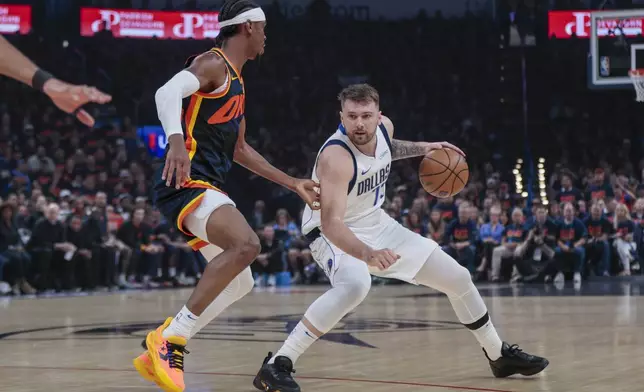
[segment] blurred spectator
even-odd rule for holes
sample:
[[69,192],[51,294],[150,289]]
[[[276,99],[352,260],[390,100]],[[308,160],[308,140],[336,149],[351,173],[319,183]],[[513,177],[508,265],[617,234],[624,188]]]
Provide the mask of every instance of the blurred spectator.
[[[555,254],[556,238],[558,228],[556,223],[548,217],[546,207],[542,205],[538,205],[535,209],[535,214],[528,226],[529,230],[526,242],[527,249],[526,254],[538,265],[534,265],[536,271],[544,271],[547,266],[551,263]],[[525,281],[530,281],[538,276],[533,275],[526,277]]]
[[474,223],[470,219],[469,207],[465,204],[461,204],[458,210],[458,219],[455,219],[447,228],[445,234],[447,245],[446,252],[456,259],[459,263],[469,269],[472,274],[475,272],[475,248],[474,244],[476,228]]
[[267,276],[266,284],[269,286],[276,286],[276,274],[284,270],[283,258],[284,252],[284,242],[275,240],[275,231],[272,225],[266,225],[263,230],[260,240],[262,250],[256,261],[253,265],[253,271],[256,277],[256,286],[263,286],[264,277]]
[[615,210],[614,227],[616,231],[614,245],[617,251],[622,269],[620,276],[629,276],[631,273],[631,264],[636,260],[637,254],[636,244],[634,241],[635,226],[631,218],[627,207],[623,204],[618,204]]
[[503,232],[501,245],[494,248],[492,256],[492,260],[491,271],[492,281],[500,281],[501,275],[502,259],[507,258],[512,259],[512,279],[515,280],[519,278],[519,271],[516,265],[522,258],[525,253],[527,244],[526,242],[527,232],[524,223],[524,216],[521,209],[515,208],[512,212],[512,223],[506,226]]
[[562,173],[561,178],[561,188],[555,197],[555,201],[560,204],[568,202],[572,203],[576,203],[583,199],[581,192],[577,188],[573,187],[573,183],[571,174],[567,173]]
[[432,239],[440,245],[444,245],[444,236],[447,224],[445,222],[442,218],[441,214],[441,210],[435,208],[431,212],[427,226],[427,237]]
[[[13,209],[11,205],[4,203],[0,205],[0,285],[8,286],[7,282],[3,282],[3,267],[6,268],[12,277],[13,285],[13,293],[17,295],[21,293],[30,295],[35,293],[36,291],[27,280],[30,276],[31,264],[31,259],[25,250],[17,228],[14,222]],[[3,294],[9,293],[6,288],[3,290]]]
[[596,203],[591,206],[590,216],[586,219],[585,223],[588,235],[588,239],[586,243],[587,257],[588,262],[595,265],[594,271],[597,276],[609,276],[611,250],[608,240],[609,236],[612,236],[613,231],[613,225],[604,217],[600,205]]
[[555,267],[556,273],[554,280],[555,284],[562,284],[565,278],[563,271],[567,269],[569,264],[572,264],[572,270],[574,274],[573,281],[575,285],[581,284],[581,273],[584,269],[585,257],[585,250],[584,245],[587,234],[585,226],[579,219],[575,217],[575,209],[572,203],[565,203],[563,209],[563,219],[560,221],[557,236],[557,247],[555,251],[556,263],[552,263]]
[[75,282],[78,289],[92,290],[96,287],[98,276],[101,266],[98,264],[99,260],[92,258],[92,237],[88,235],[87,231],[83,229],[83,222],[81,216],[75,215],[69,219],[66,229],[66,238],[70,243],[74,245],[76,249],[72,258],[69,262],[73,269],[72,274],[77,276]]
[[[138,208],[133,211],[132,219],[123,223],[117,233],[117,238],[123,242],[128,248],[132,250],[132,255],[129,260],[122,259],[121,274],[119,281],[119,285],[138,287],[137,280],[137,275],[142,275],[142,282],[145,286],[152,287],[159,287],[159,283],[151,279],[160,277],[161,253],[164,249],[160,246],[150,242],[150,228],[144,223],[145,211],[143,208]],[[127,275],[127,283],[122,279]]]
[[70,290],[73,286],[73,265],[71,262],[76,247],[65,240],[65,229],[62,224],[58,221],[60,211],[58,204],[52,203],[45,208],[45,216],[35,223],[27,248],[32,256],[36,267],[37,275],[35,280],[36,286],[40,291],[51,292],[55,290]]
[[481,263],[477,270],[478,278],[487,278],[487,274],[489,267],[490,267],[494,249],[501,244],[503,237],[505,228],[500,222],[501,209],[497,206],[492,206],[489,211],[489,222],[482,225],[479,234],[482,245],[483,258]]

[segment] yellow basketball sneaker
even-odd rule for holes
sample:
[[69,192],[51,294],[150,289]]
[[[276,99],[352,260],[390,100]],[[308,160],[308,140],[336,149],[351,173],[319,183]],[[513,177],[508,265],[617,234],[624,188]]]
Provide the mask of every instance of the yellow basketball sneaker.
[[156,375],[158,385],[167,392],[183,392],[185,388],[184,377],[184,354],[190,353],[185,348],[187,341],[185,338],[177,336],[171,336],[166,339],[162,334],[172,320],[172,318],[168,318],[165,323],[154,331],[148,333],[146,340],[149,356],[152,362],[154,374]]
[[146,380],[152,382],[156,383],[157,385],[161,386],[158,380],[154,371],[154,367],[151,359],[149,355],[148,351],[146,351],[133,360],[133,364],[138,373]]

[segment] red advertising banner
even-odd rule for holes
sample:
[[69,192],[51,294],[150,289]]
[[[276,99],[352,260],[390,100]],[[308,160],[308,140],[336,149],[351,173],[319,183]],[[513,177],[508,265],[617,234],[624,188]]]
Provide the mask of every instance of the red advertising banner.
[[[550,11],[548,15],[549,23],[549,37],[555,36],[560,39],[572,38],[573,34],[582,39],[590,37],[590,11]],[[642,34],[644,22],[644,18],[632,18],[625,20],[622,26],[625,35],[630,37]],[[599,19],[597,22],[597,33],[598,37],[604,37],[608,35],[610,30],[615,30],[618,24],[618,19]]]
[[214,39],[219,33],[218,12],[194,12],[160,11],[91,8],[81,8],[81,36],[92,36],[101,31],[108,30],[112,32],[113,36],[119,38],[124,37],[148,39],[152,38],[165,39]]
[[31,19],[31,6],[27,5],[0,5],[0,34],[28,34],[32,28]]

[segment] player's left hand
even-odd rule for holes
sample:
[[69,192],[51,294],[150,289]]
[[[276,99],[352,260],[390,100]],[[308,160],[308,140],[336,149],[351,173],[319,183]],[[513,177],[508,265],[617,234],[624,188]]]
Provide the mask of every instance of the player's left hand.
[[80,108],[84,105],[91,102],[101,104],[109,103],[113,97],[100,91],[94,87],[90,87],[85,85],[73,85],[54,78],[52,78],[45,83],[43,87],[44,93],[49,96],[52,101],[58,108],[67,113],[72,114],[82,123],[90,127],[94,126],[95,120],[88,112]]
[[312,210],[320,210],[320,185],[314,181],[309,179],[297,179],[294,187],[294,191],[301,197]]
[[431,152],[430,151],[439,149],[448,148],[453,150],[459,153],[460,155],[465,156],[465,153],[459,148],[452,144],[448,142],[433,142],[431,143],[426,143],[427,153]]

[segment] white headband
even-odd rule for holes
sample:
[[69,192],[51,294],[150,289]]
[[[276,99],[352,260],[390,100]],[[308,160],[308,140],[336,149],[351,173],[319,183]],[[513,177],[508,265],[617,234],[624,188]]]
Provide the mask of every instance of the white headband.
[[240,14],[229,20],[224,21],[219,23],[220,29],[229,26],[236,25],[248,22],[255,22],[266,21],[266,17],[262,9],[260,7],[251,9]]

